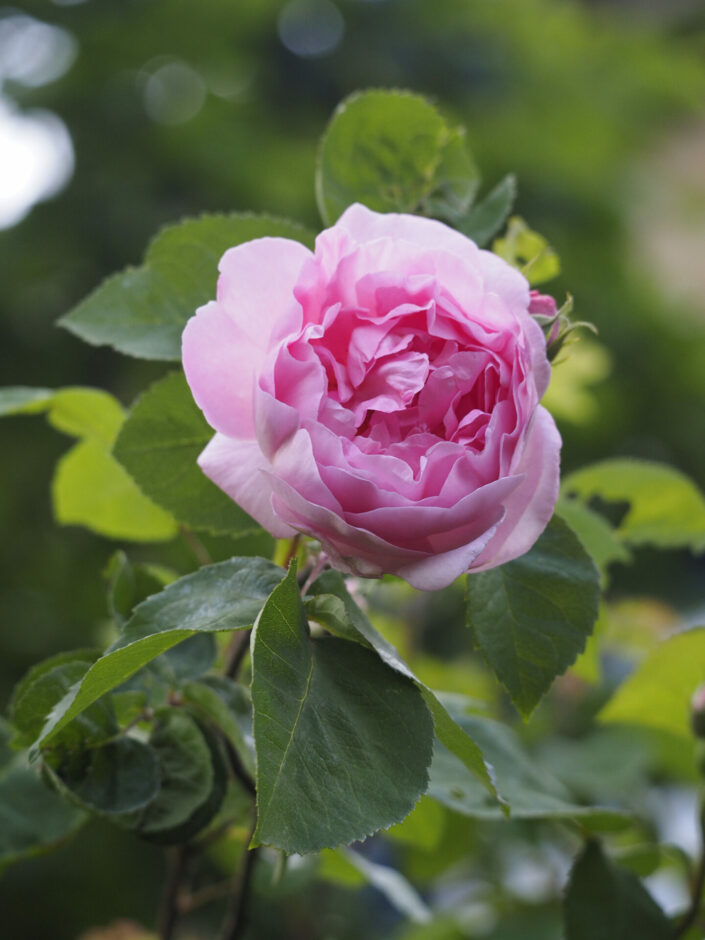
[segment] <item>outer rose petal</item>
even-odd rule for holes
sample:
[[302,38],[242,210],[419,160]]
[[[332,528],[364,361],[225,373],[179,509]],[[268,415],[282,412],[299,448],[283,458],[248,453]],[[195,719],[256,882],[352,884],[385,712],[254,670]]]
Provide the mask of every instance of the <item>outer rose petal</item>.
[[525,451],[516,472],[523,472],[527,475],[522,483],[506,502],[506,516],[500,524],[494,537],[472,567],[473,571],[487,570],[519,557],[531,548],[550,520],[557,500],[560,478],[560,456],[561,438],[551,414],[540,405],[536,410],[529,432]]
[[243,333],[217,302],[212,302],[198,310],[195,316],[188,321],[182,337],[182,356],[185,373],[194,398],[211,426],[222,433],[237,437],[253,437],[253,415],[252,400],[254,380],[261,353]]
[[224,254],[219,265],[220,277],[218,281],[217,298],[219,302],[257,349],[268,350],[273,331],[280,335],[283,326],[294,332],[301,323],[301,312],[293,291],[305,262],[313,257],[310,250],[298,242],[283,238],[264,237],[233,247]]
[[270,468],[256,441],[240,441],[229,438],[222,434],[216,434],[199,456],[198,463],[205,474],[269,532],[277,538],[286,538],[297,534],[273,512],[271,502],[272,490],[269,477],[265,471]]

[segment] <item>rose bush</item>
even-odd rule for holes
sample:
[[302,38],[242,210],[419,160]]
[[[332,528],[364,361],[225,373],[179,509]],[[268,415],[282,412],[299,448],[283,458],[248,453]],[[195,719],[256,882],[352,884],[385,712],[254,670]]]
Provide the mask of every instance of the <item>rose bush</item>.
[[548,522],[558,495],[560,438],[551,416],[539,403],[551,377],[543,333],[532,317],[534,304],[526,279],[506,262],[440,222],[402,214],[380,214],[355,204],[317,238],[315,253],[288,239],[262,238],[229,249],[220,261],[217,299],[200,308],[183,331],[183,363],[195,399],[216,433],[198,460],[204,472],[273,535],[284,538],[300,531],[320,540],[334,566],[369,578],[393,572],[420,589],[440,589],[464,572],[495,567],[528,551]]

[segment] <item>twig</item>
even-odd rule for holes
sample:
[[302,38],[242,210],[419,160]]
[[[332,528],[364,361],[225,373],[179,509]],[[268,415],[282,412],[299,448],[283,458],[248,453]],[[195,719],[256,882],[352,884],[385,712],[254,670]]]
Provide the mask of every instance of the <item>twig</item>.
[[200,565],[208,565],[213,562],[208,551],[198,537],[187,526],[181,525],[179,527],[180,533],[189,546],[192,551],[194,556]]
[[180,914],[187,914],[213,901],[219,900],[229,894],[232,887],[232,882],[230,878],[229,879],[205,886],[196,891],[179,895],[177,902],[178,910]]
[[676,926],[674,934],[674,940],[683,937],[696,923],[700,913],[703,891],[705,888],[705,845],[703,847],[693,881],[691,897],[691,902],[685,914]]
[[252,631],[249,629],[235,632],[226,654],[226,662],[224,674],[228,678],[235,679],[239,671],[245,656],[249,648],[250,635]]
[[237,940],[241,937],[246,926],[249,911],[250,891],[253,872],[259,850],[258,848],[248,849],[254,830],[254,825],[246,842],[242,868],[234,883],[232,894],[218,940]]
[[300,589],[301,597],[305,596],[309,588],[324,570],[328,564],[328,555],[323,551],[321,551],[311,570]]
[[178,896],[179,888],[185,872],[188,855],[188,849],[184,844],[168,851],[167,872],[160,901],[157,922],[157,927],[160,940],[172,940],[179,915]]
[[254,782],[246,770],[241,761],[240,757],[235,748],[226,736],[221,735],[229,764],[234,776],[248,793],[254,797],[256,794],[256,787]]

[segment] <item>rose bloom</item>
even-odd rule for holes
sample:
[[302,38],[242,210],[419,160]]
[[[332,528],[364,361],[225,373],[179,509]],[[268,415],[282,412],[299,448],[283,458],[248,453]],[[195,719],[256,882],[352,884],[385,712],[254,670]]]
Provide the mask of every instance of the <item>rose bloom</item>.
[[520,556],[532,546],[550,519],[558,493],[560,438],[550,414],[538,404],[551,378],[543,333],[532,317],[532,299],[526,279],[504,261],[438,221],[402,214],[380,214],[353,204],[332,227],[319,234],[314,253],[296,241],[265,237],[228,249],[221,261],[216,300],[199,309],[183,331],[183,363],[193,396],[216,433],[198,460],[203,472],[276,538],[302,533],[318,538],[336,568],[368,578],[392,572],[425,591],[444,587],[464,572],[486,570]]

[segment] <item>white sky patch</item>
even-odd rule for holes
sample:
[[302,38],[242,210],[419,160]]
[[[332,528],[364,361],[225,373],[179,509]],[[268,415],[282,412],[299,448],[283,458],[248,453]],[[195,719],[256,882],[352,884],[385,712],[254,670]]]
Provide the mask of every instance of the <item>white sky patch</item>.
[[[72,174],[74,166],[74,151],[68,130],[58,116],[46,110],[21,111],[10,98],[0,93],[0,228],[8,228],[22,220],[35,203],[52,196],[65,186]],[[13,12],[0,17],[0,92],[5,82],[9,81],[34,88],[56,80],[70,68],[77,54],[77,42],[70,33],[26,15]]]
[[0,97],[0,228],[8,228],[23,219],[34,204],[55,194],[67,183],[73,173],[74,157],[71,138],[63,122],[49,111],[33,111],[22,115],[7,99]]

